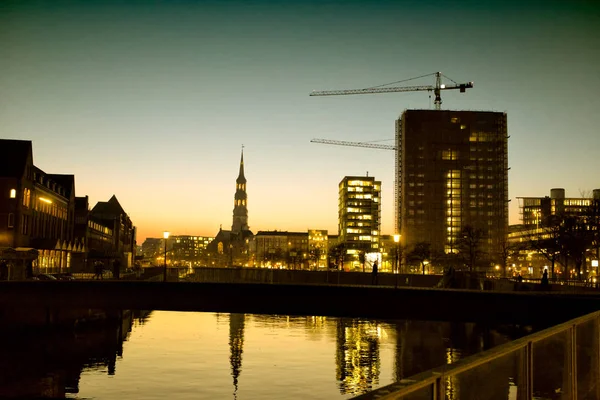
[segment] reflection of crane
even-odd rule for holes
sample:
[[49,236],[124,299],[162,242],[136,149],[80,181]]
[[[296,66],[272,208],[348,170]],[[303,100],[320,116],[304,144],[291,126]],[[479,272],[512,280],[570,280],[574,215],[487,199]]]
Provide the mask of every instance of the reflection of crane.
[[[437,71],[436,73],[424,75],[390,83],[362,89],[338,90],[314,91],[309,96],[324,96],[343,95],[366,94],[423,91],[434,92],[435,98],[434,102],[436,111],[441,109],[441,91],[458,89],[461,93],[465,92],[467,88],[473,88],[473,82],[460,84]],[[355,142],[319,139],[314,139],[310,141],[314,143],[330,144],[388,150],[395,150],[395,180],[394,184],[395,214],[395,231],[400,232],[400,214],[399,206],[401,203],[401,192],[399,186],[401,183],[402,168],[401,157],[401,125],[397,125],[397,129],[395,137],[396,142],[395,146],[376,144],[365,142]],[[434,75],[435,77],[435,85],[408,86],[387,86]],[[442,76],[454,83],[451,85],[446,85],[442,83]]]
[[[458,89],[461,93],[465,92],[467,88],[473,88],[473,82],[459,84],[439,72],[434,73],[421,76],[368,88],[361,89],[339,90],[313,91],[310,96],[352,95],[357,94],[394,93],[392,92],[433,91],[435,95],[435,99],[434,102],[436,110],[440,110],[442,101],[441,98],[441,91]],[[430,76],[435,75],[435,85],[405,86],[396,86],[390,87],[389,85],[408,81]],[[452,85],[446,85],[441,83],[441,77],[443,76],[455,83]]]

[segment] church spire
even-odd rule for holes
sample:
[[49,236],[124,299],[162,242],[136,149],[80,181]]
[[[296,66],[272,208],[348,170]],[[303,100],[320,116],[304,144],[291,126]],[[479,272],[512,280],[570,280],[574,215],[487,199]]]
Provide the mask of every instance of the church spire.
[[234,198],[233,223],[231,229],[233,233],[240,233],[241,231],[249,229],[248,224],[247,198],[246,189],[246,179],[244,175],[243,146],[242,147],[239,174],[236,180],[236,190]]
[[243,150],[243,146],[242,144],[241,158],[240,162],[239,173],[238,177],[236,181],[238,183],[246,183],[246,179],[244,175],[244,169]]

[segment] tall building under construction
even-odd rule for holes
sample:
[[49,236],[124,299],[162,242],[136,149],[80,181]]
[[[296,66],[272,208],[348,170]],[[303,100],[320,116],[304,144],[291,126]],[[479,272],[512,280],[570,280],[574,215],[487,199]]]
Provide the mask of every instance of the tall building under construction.
[[456,252],[462,228],[468,224],[484,232],[480,250],[495,258],[506,237],[508,226],[508,193],[507,114],[498,112],[434,110],[406,110],[396,122],[397,157],[396,162],[398,185],[396,197],[397,226],[400,230],[402,242],[410,249],[416,242],[430,242],[432,251],[450,253]]

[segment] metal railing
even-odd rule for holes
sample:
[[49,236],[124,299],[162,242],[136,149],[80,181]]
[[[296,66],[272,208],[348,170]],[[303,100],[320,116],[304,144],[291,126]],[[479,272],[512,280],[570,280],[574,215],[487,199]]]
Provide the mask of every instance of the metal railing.
[[377,399],[382,400],[401,399],[405,400],[426,399],[442,400],[473,399],[572,399],[600,399],[600,312],[594,312],[460,360],[450,364],[421,373],[356,397],[355,400]]

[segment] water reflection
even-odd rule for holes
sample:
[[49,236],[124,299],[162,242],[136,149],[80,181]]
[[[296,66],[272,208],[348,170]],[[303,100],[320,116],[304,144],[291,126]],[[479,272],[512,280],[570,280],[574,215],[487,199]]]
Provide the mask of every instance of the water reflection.
[[81,373],[85,371],[101,371],[109,375],[116,374],[116,361],[123,356],[123,344],[134,325],[143,325],[149,316],[149,312],[124,313],[123,319],[107,326],[75,331],[29,332],[1,336],[0,340],[4,343],[0,357],[0,397],[21,397],[25,398],[40,397],[48,397],[61,398],[70,393],[78,393]]
[[229,335],[231,373],[233,378],[234,391],[233,394],[233,398],[237,400],[238,383],[238,379],[240,375],[242,366],[242,359],[244,339],[244,330],[245,314],[231,314],[229,318],[229,324],[230,328]]
[[377,322],[362,321],[354,319],[338,319],[337,324],[336,347],[336,378],[339,383],[340,394],[354,394],[363,393],[371,390],[378,385],[380,370],[379,340],[381,333],[381,328]]
[[[64,397],[81,392],[84,398],[161,398],[171,397],[175,389],[178,397],[209,399],[214,398],[255,399],[280,397],[293,398],[348,398],[441,365],[454,363],[464,357],[510,340],[507,335],[481,325],[422,321],[390,321],[343,318],[229,314],[154,312],[150,321],[148,312],[126,314],[121,323],[74,333],[32,334],[25,337],[4,338],[11,344],[0,357],[0,397]],[[470,387],[477,382],[475,377],[449,378],[445,387],[448,400],[461,397],[461,388]],[[499,370],[499,379],[510,373]],[[119,380],[105,381],[118,374]],[[139,387],[142,392],[125,392]],[[135,334],[129,339],[133,326]]]

